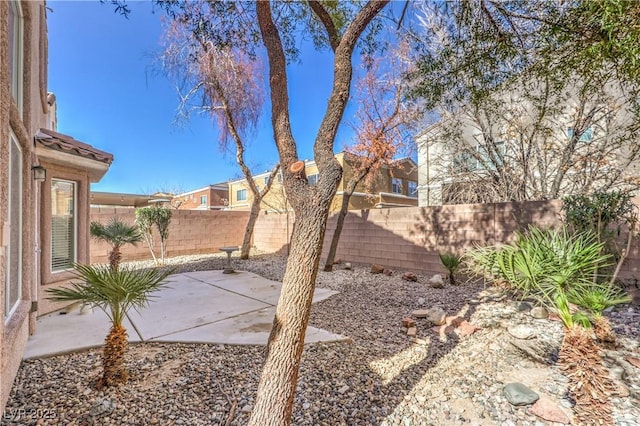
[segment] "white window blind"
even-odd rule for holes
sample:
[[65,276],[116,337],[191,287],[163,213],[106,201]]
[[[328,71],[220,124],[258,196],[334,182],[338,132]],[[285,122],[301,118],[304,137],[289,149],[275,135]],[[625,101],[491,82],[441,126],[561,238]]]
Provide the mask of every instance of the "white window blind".
[[53,272],[69,269],[76,260],[76,183],[62,180],[52,179],[51,196],[52,217],[51,232],[51,267]]

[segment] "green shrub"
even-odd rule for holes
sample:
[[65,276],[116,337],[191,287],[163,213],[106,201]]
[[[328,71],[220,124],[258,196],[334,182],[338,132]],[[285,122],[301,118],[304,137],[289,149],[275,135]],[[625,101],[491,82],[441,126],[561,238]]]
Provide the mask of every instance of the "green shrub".
[[594,313],[605,308],[626,301],[608,282],[608,276],[598,276],[599,272],[612,265],[612,256],[603,252],[603,244],[593,232],[570,234],[566,227],[559,230],[543,230],[531,226],[526,233],[519,234],[515,242],[509,245],[477,248],[468,254],[468,263],[471,267],[471,271],[494,280],[505,281],[525,295],[533,295],[541,299],[543,303],[556,309],[565,326],[569,327],[576,323],[586,326],[585,314],[579,312],[571,314],[568,303],[573,303]]
[[454,276],[455,272],[460,268],[462,261],[461,257],[455,254],[451,253],[439,253],[439,257],[443,265],[446,269],[448,271],[448,275],[450,284],[454,285],[456,284]]

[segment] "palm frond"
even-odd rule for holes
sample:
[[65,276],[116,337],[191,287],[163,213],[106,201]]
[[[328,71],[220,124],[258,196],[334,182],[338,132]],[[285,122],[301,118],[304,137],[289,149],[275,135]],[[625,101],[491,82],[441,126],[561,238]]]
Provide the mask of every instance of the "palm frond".
[[116,270],[104,265],[90,265],[74,264],[76,278],[81,280],[73,283],[69,288],[62,288],[46,289],[50,295],[49,299],[55,301],[66,301],[71,302],[80,301],[99,308],[104,311],[112,322],[117,325],[121,325],[125,315],[131,308],[139,309],[147,305],[153,296],[153,292],[166,287],[169,282],[165,280],[175,270],[152,268],[147,269],[121,268]]

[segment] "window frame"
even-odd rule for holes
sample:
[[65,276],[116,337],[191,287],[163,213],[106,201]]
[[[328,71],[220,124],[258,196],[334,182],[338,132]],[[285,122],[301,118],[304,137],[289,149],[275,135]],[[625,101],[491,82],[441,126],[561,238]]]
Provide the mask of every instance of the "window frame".
[[[5,284],[4,317],[5,321],[13,315],[17,308],[22,297],[22,272],[23,240],[22,236],[23,212],[23,151],[17,137],[11,128],[9,128],[9,157],[8,166],[9,170],[8,201],[8,217],[10,225],[9,244],[5,249],[5,257],[7,264],[5,271]],[[17,291],[17,295],[15,301],[11,301],[11,290],[12,280],[11,269],[10,265],[15,261],[12,258],[13,245],[12,244],[12,233],[14,229],[18,229],[17,254]],[[17,227],[10,223],[13,212],[14,207],[12,200],[17,185],[18,189],[18,210],[16,214],[18,221]],[[15,165],[13,161],[12,149],[16,148],[19,155],[17,163],[18,169],[18,182],[12,182],[14,174],[13,171]]]
[[[11,34],[11,24],[8,22],[9,28],[8,29],[8,45],[10,62],[9,67],[9,75],[11,90],[11,96],[15,101],[21,116],[23,112],[23,102],[24,90],[23,85],[24,63],[24,15],[21,3],[17,0],[12,0],[8,2],[9,13],[8,20],[9,21],[13,15],[13,34]],[[11,11],[15,12],[12,14]]]
[[[51,192],[55,183],[58,182],[69,183],[73,185],[73,211],[72,215],[73,219],[73,230],[72,228],[73,235],[72,256],[71,263],[76,263],[78,260],[78,223],[79,219],[78,210],[78,192],[79,182],[77,181],[55,177],[51,179],[50,186]],[[54,258],[53,254],[54,246],[53,219],[54,216],[53,211],[53,206],[54,200],[50,193],[51,207],[51,211],[50,250],[49,272],[53,276],[54,274],[63,273],[73,269],[72,266],[60,269],[54,269],[54,263],[53,265]]]
[[[588,143],[592,141],[593,140],[594,130],[592,126],[589,126],[580,136],[578,142]],[[574,128],[569,126],[566,130],[566,135],[569,140],[573,139],[574,132]]]
[[239,201],[247,201],[247,189],[245,188],[241,189],[236,190],[236,200]]
[[[391,179],[391,193],[396,194],[403,194],[403,183],[401,178],[397,178],[393,177]],[[397,186],[398,190],[396,192],[396,188]]]
[[207,195],[200,195],[200,204],[201,206],[206,205],[207,205]]
[[418,195],[418,185],[417,181],[407,180],[407,195],[411,197],[417,197]]

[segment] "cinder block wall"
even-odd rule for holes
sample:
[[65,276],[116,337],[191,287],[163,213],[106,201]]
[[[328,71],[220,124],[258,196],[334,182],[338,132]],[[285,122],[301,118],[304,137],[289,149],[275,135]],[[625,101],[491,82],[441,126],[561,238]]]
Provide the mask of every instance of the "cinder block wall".
[[[167,256],[213,253],[218,252],[220,247],[241,245],[250,212],[234,211],[223,212],[219,211],[174,210],[169,230],[169,237],[167,243]],[[135,210],[127,208],[91,208],[91,221],[98,221],[104,223],[116,215],[124,221],[133,224],[135,220]],[[151,255],[148,246],[144,241],[135,246],[127,245],[122,248],[123,260],[135,260],[150,259]],[[90,252],[91,256],[91,263],[107,263],[110,245],[92,239]],[[159,236],[155,234],[154,242],[156,255],[160,256],[160,243]]]
[[[545,227],[559,226],[560,221],[561,200],[541,202],[509,203],[415,207],[353,211],[348,212],[335,259],[367,264],[376,263],[392,269],[429,273],[445,272],[438,257],[439,252],[454,252],[460,254],[475,245],[487,245],[513,240],[518,230],[526,229],[530,223]],[[219,252],[218,247],[241,244],[249,212],[237,211],[218,211],[174,210],[168,245],[168,256]],[[288,242],[293,229],[294,214],[261,213],[254,228],[253,243],[260,251],[287,254]],[[640,243],[636,238],[632,245],[629,257],[621,269],[621,278],[640,277]],[[132,223],[135,217],[133,209],[93,208],[91,219],[105,222],[115,214]],[[151,258],[145,242],[135,247],[123,247],[123,258],[130,260]],[[91,240],[91,262],[108,262],[109,245]],[[323,250],[324,260],[335,228],[336,216],[331,216],[328,221]],[[640,197],[633,200],[638,206]]]
[[[347,215],[335,258],[358,263],[376,263],[392,269],[429,273],[445,272],[438,257],[439,252],[454,252],[460,254],[476,245],[488,245],[514,240],[517,230],[524,230],[531,224],[546,227],[560,226],[561,200],[531,202],[396,208],[352,211]],[[284,214],[261,214],[256,225],[254,243],[259,249],[270,252],[285,251],[287,246]],[[636,239],[633,243],[629,256],[621,270],[620,278],[640,277],[640,242]],[[335,215],[328,220],[323,251],[323,260],[326,256],[335,226]],[[293,217],[292,213],[289,220],[289,234],[292,228]],[[639,206],[640,197],[633,200]]]

